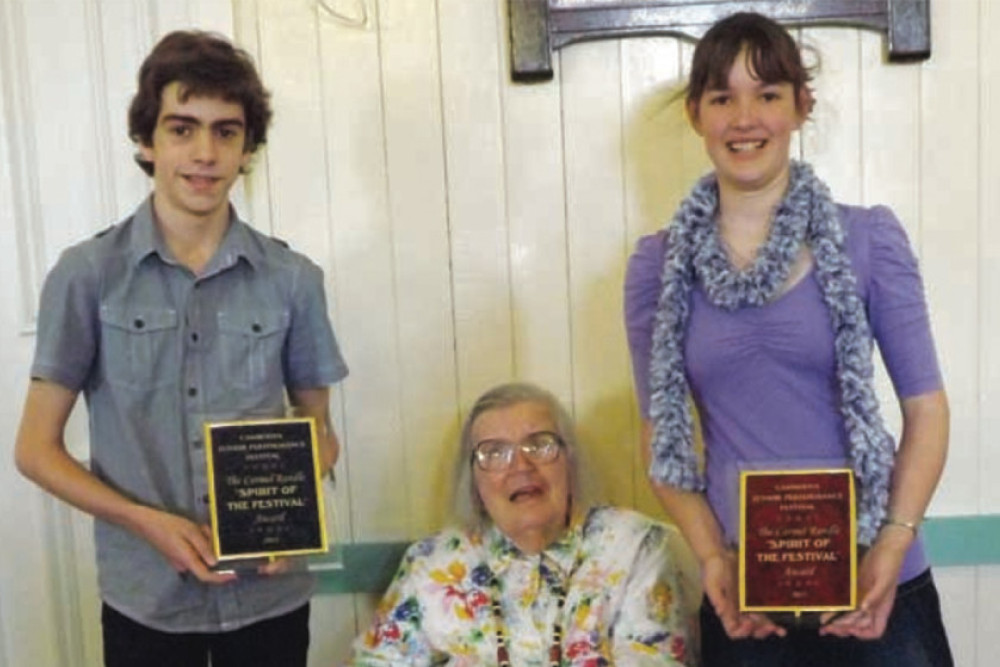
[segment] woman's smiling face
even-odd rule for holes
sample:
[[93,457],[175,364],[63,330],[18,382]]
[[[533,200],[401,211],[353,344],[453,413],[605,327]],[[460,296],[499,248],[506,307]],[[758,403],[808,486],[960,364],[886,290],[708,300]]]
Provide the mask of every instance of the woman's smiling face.
[[[569,509],[569,471],[566,453],[560,450],[556,458],[549,462],[535,462],[517,447],[509,470],[486,471],[474,464],[474,483],[488,514],[497,527],[525,552],[537,552],[559,538],[565,528]],[[557,425],[545,404],[533,402],[521,402],[505,407],[486,411],[476,418],[471,431],[473,444],[493,440],[521,444],[534,434],[545,432],[558,433]]]
[[746,49],[739,53],[730,69],[726,87],[719,89],[708,87],[697,101],[689,104],[688,111],[692,126],[703,139],[706,151],[715,167],[720,188],[732,192],[757,192],[788,180],[791,134],[800,128],[804,119],[791,82],[768,83],[759,79],[752,69]]

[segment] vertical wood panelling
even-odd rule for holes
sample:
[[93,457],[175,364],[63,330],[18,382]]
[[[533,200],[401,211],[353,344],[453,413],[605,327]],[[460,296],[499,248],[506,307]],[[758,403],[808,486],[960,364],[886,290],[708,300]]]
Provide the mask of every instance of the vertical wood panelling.
[[[36,203],[40,215],[44,262],[43,273],[65,247],[88,236],[95,228],[102,212],[99,181],[90,181],[91,174],[103,175],[95,158],[99,151],[93,129],[96,123],[93,96],[99,88],[92,84],[93,73],[89,70],[87,24],[82,0],[72,2],[43,1],[19,4],[24,16],[24,38],[22,46],[31,88],[30,122],[24,129],[32,132],[40,194]],[[61,16],[59,21],[51,20],[54,15]]]
[[331,665],[342,665],[349,656],[350,645],[358,631],[355,619],[354,598],[360,596],[350,595],[318,595],[313,597],[310,606],[310,632],[309,667],[331,667]]
[[111,133],[108,123],[108,102],[107,79],[102,75],[105,70],[103,29],[98,0],[82,0],[83,18],[83,38],[85,42],[86,66],[90,75],[91,87],[91,101],[93,113],[93,123],[90,131],[93,135],[94,155],[94,172],[93,177],[96,182],[95,192],[97,199],[94,213],[95,221],[90,223],[91,229],[96,228],[106,220],[114,219],[116,211],[113,203],[116,198],[114,173],[112,168],[113,160]]
[[[506,159],[505,172],[510,244],[509,255],[512,291],[512,317],[514,329],[515,373],[519,378],[535,382],[550,390],[568,406],[572,405],[572,380],[570,364],[570,324],[565,206],[564,163],[561,120],[560,56],[554,56],[555,80],[544,85],[505,85],[503,89],[503,133]],[[505,3],[497,2],[497,10],[502,16],[503,34],[507,34]]]
[[[5,370],[0,387],[7,400],[0,404],[0,422],[8,436],[4,456],[10,456],[10,442],[18,421],[31,349],[30,339],[20,334],[34,315],[33,288],[36,280],[29,234],[38,218],[29,195],[37,195],[37,180],[23,128],[30,122],[25,97],[29,83],[22,50],[24,31],[20,4],[5,0],[0,0],[0,176],[0,226],[8,240],[0,248],[0,363]],[[7,546],[0,578],[0,665],[56,665],[59,647],[46,635],[57,617],[51,600],[49,572],[45,566],[44,515],[41,510],[41,493],[20,478],[9,459],[0,468],[0,496],[4,507],[18,510],[0,513],[0,543]]]
[[[16,517],[11,513],[1,526],[6,544],[16,544],[18,548],[10,549],[4,559],[5,572],[2,578],[3,607],[5,626],[4,631],[9,640],[10,665],[44,665],[54,667],[63,663],[65,647],[59,625],[61,618],[57,603],[63,583],[56,578],[62,573],[54,569],[49,550],[52,546],[47,538],[49,528],[52,524],[52,515],[46,512],[44,505],[48,500],[41,491],[17,476],[13,469],[5,468],[4,478],[10,476],[4,492],[8,507],[18,507]],[[16,392],[22,398],[23,390]]]
[[975,647],[974,660],[966,662],[955,662],[959,665],[969,664],[984,667],[995,664],[996,657],[1000,652],[1000,613],[998,613],[997,601],[1000,597],[1000,565],[984,565],[976,568],[977,577],[976,584],[976,607],[964,609],[965,614],[961,616],[956,614],[953,622],[949,624],[949,630],[971,618],[975,618]]
[[921,67],[921,229],[920,238],[923,274],[936,332],[942,348],[942,366],[951,402],[951,447],[944,478],[932,506],[932,511],[948,514],[975,512],[979,506],[980,488],[978,475],[980,460],[977,435],[980,362],[978,258],[979,250],[979,215],[978,176],[979,160],[978,11],[977,2],[932,2],[934,33],[934,56]]
[[703,159],[692,166],[686,158],[700,151],[700,140],[690,128],[684,111],[681,48],[679,40],[667,38],[621,41],[622,77],[622,101],[625,149],[624,154],[625,209],[627,250],[630,254],[638,237],[654,232],[667,224],[676,208],[704,167]]
[[64,504],[60,504],[61,510],[68,515],[68,522],[73,548],[71,556],[71,570],[78,583],[77,591],[78,607],[67,614],[76,625],[80,634],[82,665],[100,665],[103,657],[103,648],[100,630],[100,613],[96,555],[93,534],[94,527],[92,518]]
[[8,640],[7,638],[6,625],[4,621],[4,614],[3,607],[0,605],[0,664],[10,664],[10,657],[7,648]]
[[439,0],[438,7],[447,180],[447,198],[450,229],[458,394],[463,415],[483,390],[513,377],[514,359],[504,169],[501,98],[501,87],[508,84],[504,67],[505,41],[493,4],[463,0]]
[[148,12],[155,34],[162,34],[191,25],[192,21],[192,0],[146,0],[149,8]]
[[948,634],[955,665],[986,666],[987,662],[977,662],[977,650],[976,623],[970,623],[969,619],[976,618],[984,611],[980,607],[982,600],[977,591],[979,567],[954,567],[945,569],[941,568],[934,570],[935,583],[939,591],[943,618]]
[[[858,167],[862,175],[860,201],[866,205],[885,204],[893,210],[906,228],[912,243],[919,242],[920,116],[920,67],[888,65],[884,62],[884,41],[882,35],[869,31],[859,31],[861,55],[859,72],[860,104],[860,144],[862,158]],[[835,99],[836,91],[825,91]]]
[[101,2],[98,6],[102,47],[100,80],[102,84],[103,107],[94,119],[97,126],[103,125],[102,132],[109,144],[103,149],[109,152],[109,189],[111,201],[106,203],[110,210],[105,219],[92,221],[95,226],[105,224],[129,214],[149,190],[149,179],[134,161],[135,148],[128,136],[127,116],[128,107],[135,92],[138,66],[152,46],[153,35],[135,28],[149,25],[139,0],[128,2]]
[[25,47],[25,20],[21,4],[8,0],[0,5],[3,19],[0,23],[0,73],[5,82],[0,94],[3,104],[3,131],[6,147],[5,171],[12,178],[10,194],[6,201],[11,202],[10,218],[16,252],[13,265],[18,267],[17,281],[10,283],[19,287],[18,330],[28,329],[34,322],[37,297],[45,266],[42,216],[39,203],[39,173],[33,132],[28,131],[31,124],[32,108],[31,76],[28,67],[28,54]]
[[571,325],[570,345],[575,415],[581,441],[586,445],[588,463],[601,473],[598,481],[604,498],[617,504],[633,504],[633,457],[624,455],[635,445],[630,436],[631,385],[627,349],[621,317],[625,253],[624,201],[620,47],[615,41],[587,43],[563,55],[561,72],[566,186],[567,231]]
[[[1000,353],[996,344],[1000,330],[1000,224],[1000,142],[1000,129],[996,126],[1000,115],[1000,6],[993,2],[981,2],[979,27],[980,117],[986,121],[979,124],[979,175],[978,182],[980,201],[978,232],[980,236],[980,253],[978,271],[981,287],[979,305],[979,353],[981,366],[979,395],[978,448],[981,457],[979,465],[979,511],[985,513],[1000,512],[1000,465],[1000,449],[997,445],[997,436],[1000,432]],[[1000,627],[994,635],[1000,645]]]
[[343,439],[347,489],[351,492],[352,537],[357,540],[399,539],[408,535],[409,519],[405,494],[386,490],[403,491],[406,487],[405,457],[402,453],[403,427],[400,400],[401,373],[396,342],[396,302],[393,243],[387,191],[381,64],[379,50],[379,17],[370,2],[369,23],[362,27],[346,26],[319,10],[324,115],[333,233],[336,242],[333,249],[337,275],[338,336],[351,372],[343,387],[344,405]]
[[[676,96],[682,85],[679,42],[675,39],[660,38],[639,40],[622,40],[621,45],[621,90],[623,157],[625,262],[632,252],[639,237],[665,226],[683,195],[683,189],[694,177],[685,173],[682,144],[691,141],[691,134],[683,110],[683,102]],[[634,506],[650,514],[661,515],[662,511],[649,486],[639,444],[641,422],[629,367],[629,408],[631,418],[623,434],[631,453],[633,474],[631,482]],[[622,285],[618,285],[618,293],[622,294]]]
[[[266,167],[253,178],[266,178],[270,213],[269,231],[309,257],[324,269],[328,304],[336,306],[339,286],[338,273],[331,242],[333,231],[327,153],[325,106],[328,101],[323,84],[319,15],[309,9],[313,4],[307,0],[291,3],[257,2],[256,25],[268,28],[256,33],[257,56],[262,79],[272,92],[274,119],[269,132]],[[312,613],[313,625],[324,626],[322,631],[313,635],[322,638],[311,653],[314,664],[353,633],[353,601],[350,596],[335,596],[318,603]],[[339,530],[344,537],[350,535],[350,499],[343,484],[337,490]],[[343,435],[339,395],[336,390],[331,397],[337,408],[333,411],[335,428]],[[334,327],[339,331],[339,318],[333,317]]]
[[[4,366],[17,371],[5,389],[11,400],[8,433],[14,433],[31,352],[31,339],[16,337],[32,323],[42,276],[65,242],[82,238],[103,210],[104,183],[86,181],[91,174],[105,175],[107,138],[94,134],[95,98],[101,86],[89,83],[100,75],[97,16],[94,5],[84,2],[60,5],[69,21],[55,25],[44,16],[55,9],[47,3],[30,4],[12,2],[0,8],[3,18],[3,51],[4,105],[5,164],[11,165],[12,209],[9,218],[17,244],[4,246],[11,255],[5,264],[21,269],[7,284],[19,290],[21,320],[5,329],[14,339],[4,343],[5,352],[18,355]],[[85,602],[92,610],[95,600],[81,596],[81,580],[72,562],[79,547],[64,513],[56,510],[61,506],[6,468],[12,478],[3,483],[5,506],[19,506],[15,525],[3,525],[3,542],[18,545],[11,552],[7,570],[15,577],[0,581],[6,603],[17,613],[4,615],[10,625],[3,629],[18,640],[11,643],[10,657],[13,664],[67,664],[86,653],[85,640],[92,632],[91,614],[80,611]]]
[[457,407],[450,265],[450,244],[446,200],[444,141],[436,4],[420,0],[379,0],[388,188],[396,283],[397,347],[400,363],[403,437],[392,453],[402,450],[406,465],[409,537],[420,536],[438,526],[448,500],[427,490],[445,487],[450,471],[440,463],[449,458],[457,421]]
[[[315,147],[324,145],[325,130],[320,68],[321,64],[315,13],[291,10],[295,3],[260,2],[258,22],[268,28],[261,34],[259,59],[262,79],[270,84],[274,98],[274,122],[269,131],[268,161],[266,174],[273,218],[270,231],[307,255],[325,270],[328,290],[333,284],[334,265],[332,261],[329,224],[331,215],[327,184],[326,156]],[[311,4],[308,0],[298,0],[303,9]]]
[[[244,199],[236,202],[237,210],[253,227],[269,234],[273,228],[271,215],[269,182],[267,178],[268,168],[268,151],[266,146],[255,153],[249,165],[248,174],[242,178],[233,191],[234,195],[241,191]],[[258,67],[262,69],[261,52],[263,35],[258,18],[260,11],[257,0],[233,0],[233,14],[234,40],[252,56]],[[264,81],[265,88],[270,92],[273,87],[273,82]]]
[[[20,324],[18,316],[22,311],[17,290],[18,282],[18,245],[7,242],[0,251],[0,362],[9,369],[8,363],[16,364],[16,358],[13,353]],[[10,165],[12,161],[8,145],[7,130],[11,121],[7,111],[6,98],[3,92],[13,87],[6,70],[8,64],[7,53],[4,49],[8,47],[6,30],[9,26],[9,15],[5,0],[0,0],[0,164]],[[15,603],[13,596],[8,590],[7,578],[0,574],[0,664],[7,665],[12,664],[8,646],[14,646],[16,637],[9,637],[11,629],[7,619],[6,605]],[[15,229],[15,216],[9,168],[0,170],[0,229]],[[15,543],[11,540],[17,527],[7,511],[0,518],[0,539],[6,544]],[[16,474],[8,465],[0,468],[0,485],[5,488],[14,482]],[[0,408],[1,423],[14,422],[15,409]],[[21,381],[7,380],[11,389]]]
[[197,26],[201,29],[211,31],[230,36],[234,35],[234,23],[233,0],[223,1],[214,0],[209,2],[201,0],[189,0],[190,6],[189,13],[191,24]]
[[859,57],[859,43],[858,30],[824,28],[802,30],[802,42],[806,48],[815,49],[820,55],[821,66],[813,83],[816,97],[816,103],[810,119],[806,121],[801,132],[804,159],[815,167],[816,172],[829,186],[835,200],[851,203],[859,203],[861,190],[860,149],[861,124],[860,111],[860,93],[858,85]]

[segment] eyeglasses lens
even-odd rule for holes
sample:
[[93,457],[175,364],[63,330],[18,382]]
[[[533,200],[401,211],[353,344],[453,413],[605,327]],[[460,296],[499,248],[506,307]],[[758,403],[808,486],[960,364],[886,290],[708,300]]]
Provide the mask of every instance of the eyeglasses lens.
[[478,443],[475,449],[475,458],[481,469],[489,471],[499,471],[509,469],[513,464],[516,448],[520,448],[524,455],[530,460],[537,463],[545,463],[553,461],[557,456],[562,443],[556,434],[548,432],[533,433],[521,443],[502,440],[485,440]]

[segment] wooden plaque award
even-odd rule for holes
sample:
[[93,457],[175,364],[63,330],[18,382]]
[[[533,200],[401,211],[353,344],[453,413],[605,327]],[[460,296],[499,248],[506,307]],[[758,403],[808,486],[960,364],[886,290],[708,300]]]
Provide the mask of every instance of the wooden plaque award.
[[211,524],[215,554],[220,561],[251,558],[326,553],[328,546],[315,423],[312,418],[280,419],[208,423],[204,426],[208,469]]
[[742,471],[740,479],[740,547],[739,570],[740,610],[775,613],[774,618],[781,622],[782,612],[789,614],[798,622],[802,613],[852,610],[856,604],[856,568],[857,564],[854,475],[850,469],[822,469],[818,470]]

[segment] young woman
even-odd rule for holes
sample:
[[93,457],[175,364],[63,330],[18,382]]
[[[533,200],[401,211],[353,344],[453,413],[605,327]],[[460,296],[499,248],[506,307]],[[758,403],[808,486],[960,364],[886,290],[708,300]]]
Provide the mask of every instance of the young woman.
[[[693,57],[685,108],[715,170],[697,183],[666,230],[640,240],[625,278],[626,319],[654,491],[689,541],[700,562],[705,593],[701,616],[705,666],[761,665],[941,666],[953,664],[918,528],[940,476],[947,450],[948,408],[933,345],[920,276],[904,232],[890,209],[838,205],[807,164],[789,160],[790,139],[807,118],[813,103],[809,77],[793,38],[775,22],[756,14],[740,13],[719,21],[703,36]],[[858,609],[837,619],[828,614],[819,629],[780,627],[763,615],[739,613],[737,596],[738,472],[744,467],[787,467],[803,461],[852,465],[858,485],[858,539],[864,550],[858,569]],[[877,342],[899,398],[904,426],[898,449],[882,423],[872,383],[872,342]],[[695,455],[690,399],[698,410],[705,448],[704,472]]]

